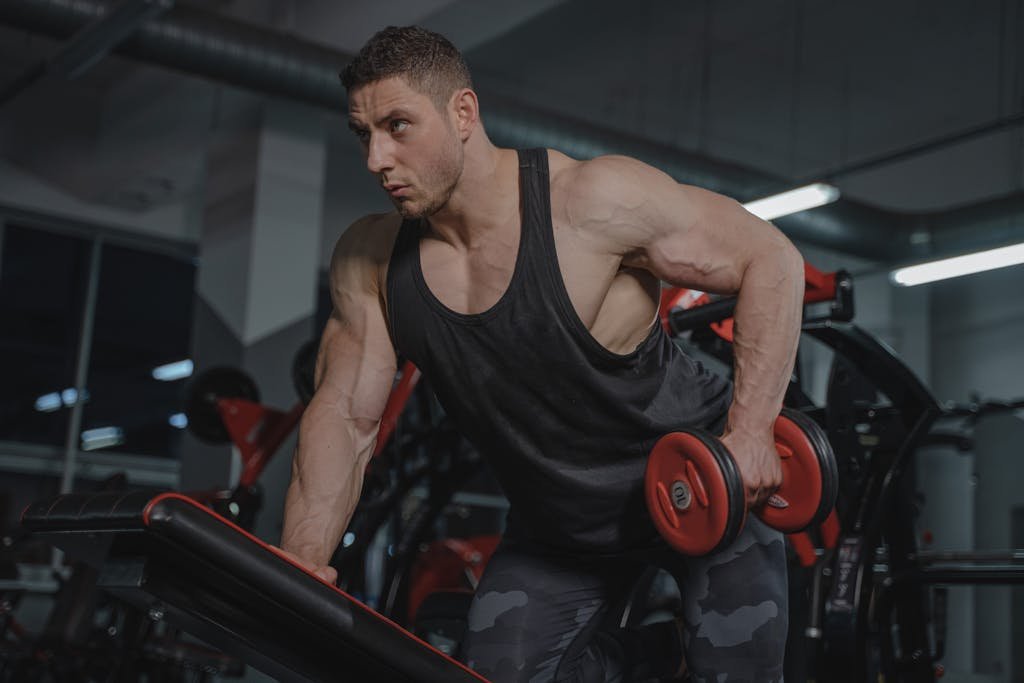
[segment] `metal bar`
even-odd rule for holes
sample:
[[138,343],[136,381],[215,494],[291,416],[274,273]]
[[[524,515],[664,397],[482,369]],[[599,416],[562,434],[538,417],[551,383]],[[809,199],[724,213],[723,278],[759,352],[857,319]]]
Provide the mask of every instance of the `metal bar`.
[[29,593],[46,594],[55,594],[59,589],[61,584],[55,576],[52,568],[47,565],[39,565],[23,563],[16,563],[17,573],[17,578],[0,580],[0,591],[24,591]]
[[908,430],[914,428],[917,418],[926,410],[934,411],[938,415],[942,411],[932,393],[893,351],[879,342],[875,337],[854,325],[826,322],[805,326],[804,332],[820,341],[851,362],[879,390],[889,398],[893,406],[898,408],[901,421]]
[[914,568],[887,578],[883,583],[886,594],[902,584],[948,584],[993,585],[1024,583],[1024,567],[1017,565],[965,566],[950,566],[939,568]]
[[380,425],[376,444],[373,454],[374,458],[380,454],[388,444],[390,438],[396,431],[398,420],[418,382],[421,376],[420,370],[410,362],[406,360],[401,369],[401,378],[398,384],[392,391],[388,398]]
[[123,0],[108,11],[83,27],[49,59],[36,62],[17,75],[0,90],[0,106],[13,99],[32,86],[60,76],[70,79],[80,76],[102,59],[146,22],[164,13],[173,6],[173,0]]
[[[128,482],[134,485],[171,489],[178,488],[180,477],[180,461],[135,454],[117,453],[87,452],[79,450],[76,460],[76,480],[99,482],[120,473],[126,473]],[[59,448],[3,441],[0,445],[0,471],[4,472],[58,478],[62,476],[64,467],[63,449]]]
[[966,551],[954,551],[944,552],[940,551],[916,553],[915,558],[918,562],[925,563],[956,562],[973,562],[977,563],[990,562],[1003,562],[1012,563],[1018,561],[1024,561],[1024,550],[1008,549],[1004,551],[982,551],[978,552]]
[[1019,113],[1003,117],[985,123],[959,130],[955,132],[908,146],[898,150],[822,171],[811,176],[806,176],[806,180],[825,178],[832,179],[850,175],[930,152],[938,148],[944,147],[993,133],[1014,128],[1024,123],[1024,111]]
[[730,296],[702,305],[687,309],[677,309],[669,312],[668,317],[671,329],[677,335],[690,330],[729,318],[734,314],[737,298]]
[[90,261],[89,276],[83,313],[76,366],[75,387],[76,395],[70,418],[65,448],[65,457],[60,492],[67,493],[72,490],[78,447],[79,433],[81,429],[85,387],[91,353],[103,242],[102,237],[97,237],[93,242]]
[[4,105],[35,84],[44,80],[47,73],[47,65],[45,61],[39,61],[26,68],[0,88],[0,106]]
[[174,5],[173,0],[122,0],[100,19],[85,27],[70,40],[50,61],[50,68],[56,73],[65,75],[69,79],[76,78],[93,66],[138,29],[144,23],[164,13]]
[[770,182],[756,189],[756,196],[771,194],[781,189],[822,181],[831,181],[926,154],[930,152],[998,132],[1012,130],[1021,126],[1024,121],[1024,111],[916,143],[900,149],[859,160],[822,169],[785,182]]
[[195,260],[198,255],[198,247],[196,243],[170,239],[165,237],[135,233],[128,230],[92,223],[80,219],[46,214],[33,210],[0,203],[0,220],[10,223],[90,240],[101,237],[106,244],[138,249],[149,252],[164,254],[185,260]]
[[492,494],[484,494],[465,491],[460,491],[453,494],[451,499],[451,503],[477,507],[490,508],[503,510],[508,509],[510,505],[508,501],[504,496]]
[[[913,485],[916,480],[916,461],[905,449],[913,443],[915,452],[920,439],[914,437],[921,432],[913,430],[891,464],[889,475],[885,478],[880,495],[880,505],[889,511],[888,522],[879,521],[886,544],[892,555],[890,566],[897,573],[905,569],[916,568],[910,556],[916,549],[916,535],[914,525],[905,523],[892,523],[893,519],[907,520],[912,518]],[[902,653],[929,652],[929,626],[927,616],[927,596],[921,584],[909,584],[893,596],[893,612],[899,625],[898,633],[894,637]],[[909,680],[921,680],[933,673],[929,662],[922,662],[914,659],[910,669],[914,674]],[[930,429],[930,421],[923,429]]]

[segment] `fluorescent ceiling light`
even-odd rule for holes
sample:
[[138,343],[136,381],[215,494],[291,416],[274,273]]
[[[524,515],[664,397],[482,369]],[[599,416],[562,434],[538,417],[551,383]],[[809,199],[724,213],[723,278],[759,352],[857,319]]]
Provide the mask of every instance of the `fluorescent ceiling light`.
[[119,445],[124,443],[124,437],[123,430],[118,427],[103,427],[86,430],[81,433],[82,449],[88,451]]
[[183,413],[175,413],[170,416],[168,420],[169,424],[174,427],[179,429],[183,429],[188,425],[188,421],[187,416]]
[[34,406],[37,411],[44,412],[52,412],[58,410],[62,405],[61,395],[57,392],[53,392],[36,398]]
[[764,220],[768,220],[831,203],[837,200],[840,195],[838,188],[824,183],[816,183],[750,202],[742,205],[750,212]]
[[191,376],[193,372],[193,360],[187,359],[156,367],[152,371],[153,378],[162,381],[172,381],[182,379]]
[[[61,397],[65,406],[70,407],[74,405],[79,399],[78,391],[74,388],[67,388],[61,392]],[[90,395],[87,389],[83,389],[81,393],[81,400],[83,403],[89,400]]]
[[[68,407],[73,406],[78,400],[78,391],[74,388],[68,388],[58,392],[52,392],[41,396],[36,399],[34,406],[37,411],[44,412],[52,412],[60,409],[62,405]],[[83,389],[82,396],[83,402],[89,400],[89,392]]]
[[1024,243],[930,262],[898,269],[892,272],[891,278],[894,283],[905,286],[912,286],[940,280],[1024,263]]

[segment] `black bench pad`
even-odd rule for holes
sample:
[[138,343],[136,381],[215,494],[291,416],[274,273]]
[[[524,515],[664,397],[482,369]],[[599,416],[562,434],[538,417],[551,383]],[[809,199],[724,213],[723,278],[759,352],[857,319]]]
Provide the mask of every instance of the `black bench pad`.
[[25,529],[41,534],[75,558],[84,560],[100,569],[98,585],[156,616],[161,616],[282,681],[311,681],[479,683],[486,680],[274,551],[268,545],[182,494],[141,491],[128,493],[71,494],[28,506],[21,519]]

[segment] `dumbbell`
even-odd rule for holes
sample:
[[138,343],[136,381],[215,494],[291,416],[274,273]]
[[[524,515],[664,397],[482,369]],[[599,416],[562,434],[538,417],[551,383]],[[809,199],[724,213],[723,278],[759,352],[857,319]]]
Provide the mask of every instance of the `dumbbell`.
[[[741,531],[746,518],[745,491],[736,462],[723,443],[714,435],[697,429],[671,433],[661,438],[650,452],[645,473],[645,497],[650,515],[661,536],[678,552],[692,556],[713,553],[731,544]],[[769,526],[785,533],[794,533],[825,520],[834,504],[838,488],[838,473],[834,453],[822,429],[807,414],[784,408],[774,425],[774,436],[782,467],[782,486],[754,513]]]

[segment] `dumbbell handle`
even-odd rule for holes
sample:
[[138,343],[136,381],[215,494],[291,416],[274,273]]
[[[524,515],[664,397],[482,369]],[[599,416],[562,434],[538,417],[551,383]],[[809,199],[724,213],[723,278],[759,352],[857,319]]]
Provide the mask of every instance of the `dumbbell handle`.
[[[668,434],[657,443],[650,456],[645,477],[645,493],[652,518],[663,537],[680,552],[693,555],[712,552],[732,543],[745,521],[746,509],[743,483],[734,459],[720,439],[699,429]],[[823,520],[833,505],[837,487],[837,470],[832,450],[820,427],[804,414],[786,409],[775,423],[775,439],[783,470],[783,482],[767,503],[753,511],[766,524],[785,533],[793,533]]]

